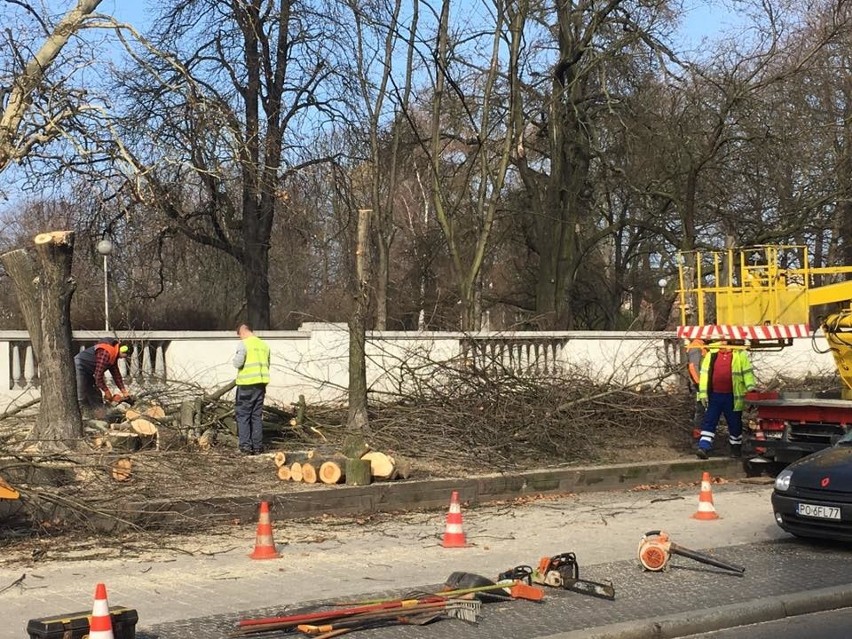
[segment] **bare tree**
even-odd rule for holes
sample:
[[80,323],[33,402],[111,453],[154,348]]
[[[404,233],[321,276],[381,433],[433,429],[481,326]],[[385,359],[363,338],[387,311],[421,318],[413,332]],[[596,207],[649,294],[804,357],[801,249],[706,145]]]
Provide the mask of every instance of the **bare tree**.
[[160,212],[164,228],[227,253],[243,267],[247,320],[259,329],[270,328],[269,255],[274,216],[288,203],[287,181],[302,168],[329,159],[316,157],[306,139],[288,134],[335,116],[329,96],[320,90],[335,65],[327,56],[328,23],[318,5],[290,0],[221,3],[214,0],[194,0],[163,6],[157,24],[157,33],[143,55],[135,55],[138,66],[124,75],[123,83],[136,105],[119,132],[119,160],[128,164],[133,177],[124,185],[133,198]]
[[[503,191],[512,152],[517,136],[517,70],[525,13],[511,10],[512,3],[495,2],[493,8],[494,25],[492,32],[476,33],[472,37],[488,37],[490,41],[488,64],[481,70],[474,67],[469,77],[459,78],[451,61],[463,57],[463,51],[453,49],[453,43],[463,38],[451,37],[449,20],[451,3],[447,0],[442,3],[437,29],[434,59],[434,74],[430,109],[429,144],[424,150],[429,162],[431,203],[445,239],[462,308],[461,330],[478,330],[481,319],[480,294],[481,276],[490,243],[495,217],[502,201]],[[508,61],[501,58],[504,43],[508,45]]]
[[[353,77],[357,79],[357,93],[360,103],[355,109],[364,113],[353,124],[353,139],[357,145],[368,148],[368,167],[358,166],[372,213],[372,225],[376,238],[375,299],[375,329],[387,329],[389,281],[391,277],[391,247],[395,233],[394,211],[403,154],[402,144],[404,131],[394,114],[408,111],[412,91],[413,59],[419,19],[419,3],[415,0],[411,5],[410,24],[400,24],[400,14],[403,7],[401,0],[395,0],[388,6],[353,1],[348,7],[354,16],[353,45]],[[391,125],[389,136],[385,134],[388,121]],[[394,73],[397,66],[402,66],[402,73]],[[367,144],[359,144],[365,135]]]
[[0,102],[2,109],[0,116],[0,173],[12,162],[20,162],[36,149],[63,135],[64,123],[74,116],[80,105],[67,95],[58,79],[55,84],[47,84],[48,75],[52,65],[72,37],[85,27],[88,18],[95,10],[102,0],[78,0],[74,8],[68,11],[56,25],[48,25],[29,3],[5,1],[5,5],[14,4],[25,8],[42,28],[44,40],[38,50],[28,57],[29,44],[16,39],[12,32],[4,30],[7,36],[6,46],[13,55],[7,60],[8,67],[0,73]]

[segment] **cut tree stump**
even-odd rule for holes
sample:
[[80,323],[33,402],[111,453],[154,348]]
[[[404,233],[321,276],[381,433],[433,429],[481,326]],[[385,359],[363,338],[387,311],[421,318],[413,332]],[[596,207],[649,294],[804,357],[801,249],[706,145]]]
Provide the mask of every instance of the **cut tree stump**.
[[139,444],[141,449],[152,447],[159,448],[159,429],[157,424],[143,417],[139,417],[130,422],[130,428],[139,435]]
[[112,466],[111,473],[113,480],[122,482],[131,480],[133,461],[128,458],[122,458],[117,460],[116,460]]
[[139,417],[130,420],[130,425],[133,431],[141,435],[146,435],[150,436],[158,434],[158,426],[153,422],[143,417]]
[[317,481],[317,472],[316,468],[312,463],[307,462],[301,465],[302,475],[302,481],[309,484],[315,484]]
[[195,413],[195,405],[193,401],[184,401],[180,404],[179,415],[179,426],[181,431],[188,434],[193,432],[195,425],[194,417]]
[[132,452],[138,450],[140,446],[140,437],[137,433],[118,431],[109,431],[103,435],[103,440],[107,443],[110,450]]
[[322,483],[327,484],[337,484],[343,479],[344,475],[345,461],[343,465],[334,461],[324,461],[319,468],[319,478]]
[[303,478],[302,471],[302,464],[298,462],[294,462],[290,467],[291,475],[291,479],[297,482],[301,482]]
[[278,478],[283,481],[287,481],[291,480],[291,470],[287,465],[277,468],[277,474]]
[[344,472],[346,484],[354,486],[362,486],[371,484],[371,465],[369,461],[361,459],[347,458]]

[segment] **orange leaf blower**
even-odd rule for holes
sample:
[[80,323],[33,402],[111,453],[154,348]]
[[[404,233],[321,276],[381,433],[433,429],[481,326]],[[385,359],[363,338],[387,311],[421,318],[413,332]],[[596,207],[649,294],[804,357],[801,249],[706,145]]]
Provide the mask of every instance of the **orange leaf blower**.
[[639,545],[638,552],[639,560],[646,571],[661,571],[666,568],[672,555],[677,555],[689,558],[710,565],[737,573],[741,576],[746,571],[744,567],[722,561],[710,556],[679,546],[671,541],[667,533],[658,530],[646,532]]

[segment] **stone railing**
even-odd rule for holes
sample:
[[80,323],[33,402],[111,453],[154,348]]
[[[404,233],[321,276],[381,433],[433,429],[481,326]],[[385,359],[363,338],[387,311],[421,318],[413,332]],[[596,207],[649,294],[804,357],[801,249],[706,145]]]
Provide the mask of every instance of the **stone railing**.
[[[683,368],[683,350],[672,332],[602,332],[428,333],[422,332],[368,332],[367,351],[368,388],[377,396],[401,394],[412,379],[439,375],[442,367],[459,365],[481,369],[498,368],[525,376],[547,375],[574,369],[596,378],[624,383],[658,382],[663,378],[679,384],[680,378],[672,373]],[[153,332],[145,334],[121,333],[116,336],[134,345],[133,355],[122,363],[122,370],[132,390],[171,382],[208,390],[233,381],[235,370],[231,362],[238,340],[233,332]],[[348,382],[348,333],[344,324],[305,324],[298,331],[259,332],[272,349],[272,380],[267,392],[271,400],[281,403],[295,402],[301,394],[310,402],[346,401]],[[26,331],[0,331],[0,410],[36,396],[39,386],[38,366]],[[835,367],[830,355],[812,350],[810,340],[802,339],[782,351],[753,353],[757,378],[767,383],[774,375],[801,376],[832,373]],[[74,349],[85,348],[103,336],[93,332],[74,332]],[[816,350],[825,350],[825,341],[819,337]]]
[[[166,363],[166,353],[169,344],[168,340],[131,339],[127,342],[133,346],[133,351],[128,358],[119,360],[119,369],[127,383],[150,384],[156,382],[164,382],[167,378]],[[28,390],[37,389],[40,384],[38,365],[31,342],[27,340],[12,340],[8,342],[8,356],[10,365],[9,378],[9,390]],[[75,339],[73,342],[74,352],[78,352],[96,343],[98,339]]]

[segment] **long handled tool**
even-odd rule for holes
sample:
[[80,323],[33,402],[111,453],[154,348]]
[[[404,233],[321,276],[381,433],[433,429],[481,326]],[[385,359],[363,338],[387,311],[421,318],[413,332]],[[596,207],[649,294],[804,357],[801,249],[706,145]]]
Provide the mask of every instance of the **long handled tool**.
[[457,609],[464,608],[478,613],[481,603],[477,601],[465,601],[463,606],[457,604],[448,592],[443,596],[433,595],[417,598],[370,603],[353,607],[267,618],[240,620],[238,629],[230,633],[230,637],[239,637],[262,632],[291,629],[303,624],[312,625],[324,625],[336,621],[353,618],[366,619],[368,615],[380,615],[387,612],[391,617],[419,611],[425,606],[432,606],[436,608]]
[[[501,594],[512,599],[523,599],[536,602],[542,601],[544,597],[543,589],[524,583],[520,580],[512,579],[510,580],[503,580],[485,585],[440,590],[432,593],[424,593],[423,597],[427,598],[434,597],[458,597],[470,594],[482,593]],[[376,605],[394,601],[386,599],[379,599],[357,602],[358,605]]]
[[640,543],[638,551],[639,559],[644,568],[649,571],[661,571],[666,568],[672,555],[680,555],[710,565],[737,573],[741,577],[746,567],[735,565],[678,545],[672,542],[667,533],[659,530],[646,532]]
[[326,624],[299,624],[296,628],[301,632],[312,635],[317,635],[335,630],[335,629],[361,627],[382,622],[425,624],[444,616],[462,619],[466,621],[475,622],[480,610],[481,602],[464,600],[447,600],[438,602],[422,604],[402,610],[388,610],[361,614],[346,618]]

